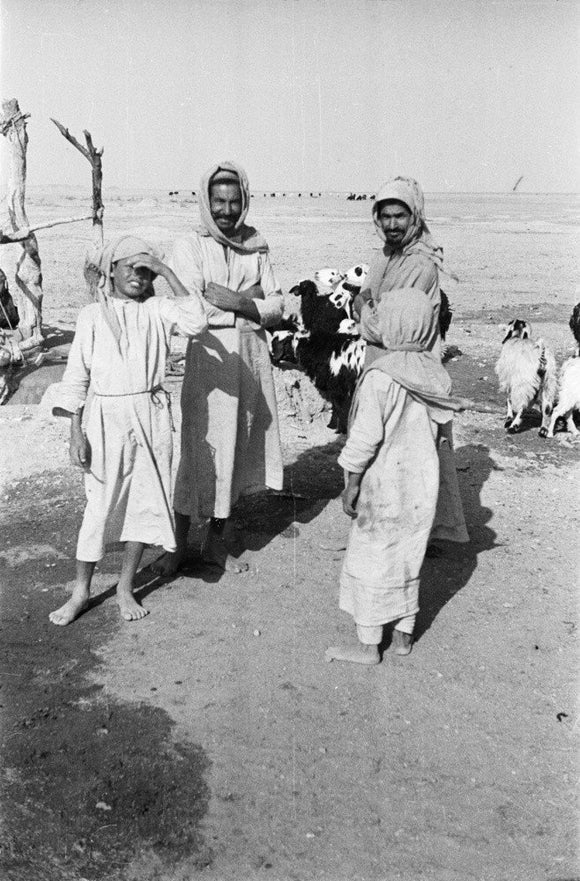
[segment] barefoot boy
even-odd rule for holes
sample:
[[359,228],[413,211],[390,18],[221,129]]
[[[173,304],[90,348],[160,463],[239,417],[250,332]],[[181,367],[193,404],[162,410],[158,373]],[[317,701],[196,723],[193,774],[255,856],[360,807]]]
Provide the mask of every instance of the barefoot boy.
[[328,648],[325,659],[372,665],[380,662],[379,648],[385,624],[394,622],[393,645],[396,654],[409,654],[418,604],[419,576],[436,510],[439,484],[438,435],[440,427],[452,421],[453,411],[463,409],[465,404],[450,398],[451,382],[437,355],[427,350],[437,319],[433,304],[421,289],[405,288],[394,291],[376,307],[364,305],[363,310],[372,308],[385,353],[374,361],[362,376],[352,406],[348,439],[338,460],[345,471],[344,510],[353,520],[340,580],[340,607],[354,618],[359,644]]
[[[106,542],[126,542],[117,596],[122,617],[128,621],[141,619],[148,613],[133,597],[134,580],[145,544],[160,545],[168,551],[176,551],[170,497],[172,446],[170,400],[162,385],[171,329],[176,329],[188,336],[200,336],[208,325],[201,297],[184,289],[173,272],[157,258],[151,245],[133,236],[122,236],[106,244],[95,262],[100,272],[99,301],[81,309],[63,381],[56,387],[54,413],[71,419],[70,457],[73,464],[84,471],[87,502],[77,544],[76,580],[71,598],[48,617],[56,625],[68,625],[88,607],[94,565],[104,556]],[[154,296],[152,282],[158,274],[164,277],[178,299]],[[83,431],[83,414],[89,385],[93,394]]]

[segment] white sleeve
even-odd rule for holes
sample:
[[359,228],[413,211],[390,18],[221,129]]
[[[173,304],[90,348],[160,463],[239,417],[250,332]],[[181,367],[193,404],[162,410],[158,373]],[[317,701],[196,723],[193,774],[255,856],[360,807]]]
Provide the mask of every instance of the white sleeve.
[[267,327],[278,323],[282,317],[284,306],[283,298],[281,290],[274,273],[270,260],[269,255],[267,253],[258,255],[260,270],[260,282],[264,295],[264,299],[253,299],[259,314],[261,326]]
[[[203,259],[197,236],[186,237],[175,241],[169,265],[186,289],[192,293],[196,292],[203,298],[206,284],[203,273]],[[222,327],[231,327],[235,325],[235,314],[231,311],[224,311],[204,300],[204,304],[207,322],[209,326]]]
[[195,337],[201,335],[208,327],[205,302],[194,288],[189,297],[158,297],[159,313],[162,319],[171,329],[189,337]]
[[361,473],[365,471],[383,440],[385,435],[385,424],[393,408],[392,380],[378,370],[371,370],[366,374],[356,392],[356,397],[353,403],[355,410],[347,441],[338,459],[338,464],[345,470],[351,473]]
[[74,338],[71,346],[65,371],[61,382],[54,385],[51,398],[53,415],[62,415],[59,411],[63,411],[74,414],[84,406],[90,381],[90,375],[92,362],[94,339],[94,326],[95,308],[92,304],[82,309],[79,315]]

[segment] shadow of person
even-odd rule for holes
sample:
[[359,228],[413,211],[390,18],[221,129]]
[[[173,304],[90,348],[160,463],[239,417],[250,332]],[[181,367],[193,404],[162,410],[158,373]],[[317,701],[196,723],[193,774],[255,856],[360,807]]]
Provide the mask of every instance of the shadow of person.
[[284,488],[281,492],[269,491],[242,497],[236,507],[233,518],[235,526],[244,531],[245,547],[252,551],[262,550],[278,535],[293,539],[299,535],[299,525],[308,523],[320,515],[331,499],[338,498],[343,488],[343,473],[337,460],[345,438],[338,438],[323,445],[306,450],[299,454],[294,462],[286,466],[284,476]]
[[414,641],[418,641],[431,626],[440,611],[453,596],[466,586],[477,566],[479,554],[496,547],[496,533],[487,525],[493,512],[481,504],[481,490],[493,470],[501,470],[492,460],[488,446],[476,444],[468,444],[454,451],[460,489],[470,541],[466,544],[445,543],[445,553],[439,557],[425,559],[421,573],[419,603],[420,609],[415,626]]
[[[278,446],[273,426],[277,416],[272,407],[275,395],[265,334],[261,331],[239,333],[239,351],[230,349],[214,334],[208,333],[202,339],[189,342],[181,399],[182,421],[180,460],[175,481],[175,507],[178,512],[193,514],[186,567],[190,564],[204,533],[204,522],[217,515],[228,494],[234,503],[247,492],[266,486],[277,469]],[[246,548],[237,540],[229,550],[231,557],[239,557]],[[208,565],[203,574],[205,580],[219,580]]]

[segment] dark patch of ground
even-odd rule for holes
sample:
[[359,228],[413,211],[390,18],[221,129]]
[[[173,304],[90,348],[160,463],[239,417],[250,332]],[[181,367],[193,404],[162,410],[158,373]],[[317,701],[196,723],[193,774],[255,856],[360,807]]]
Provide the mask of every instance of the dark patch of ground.
[[[15,483],[4,496],[2,523],[3,555],[0,559],[1,606],[0,649],[3,772],[0,785],[3,818],[0,827],[0,876],[7,881],[63,881],[67,879],[121,879],[129,862],[151,848],[169,866],[185,855],[197,855],[200,867],[212,861],[199,827],[208,807],[209,791],[205,779],[209,764],[201,747],[172,743],[172,721],[163,710],[140,704],[121,704],[104,699],[101,688],[88,683],[87,676],[98,664],[95,652],[119,623],[114,610],[104,607],[98,615],[86,616],[82,627],[56,628],[46,618],[55,604],[54,592],[46,587],[73,578],[74,547],[84,501],[79,477],[63,470]],[[101,573],[117,561],[108,556]],[[48,546],[48,553],[33,551]]]

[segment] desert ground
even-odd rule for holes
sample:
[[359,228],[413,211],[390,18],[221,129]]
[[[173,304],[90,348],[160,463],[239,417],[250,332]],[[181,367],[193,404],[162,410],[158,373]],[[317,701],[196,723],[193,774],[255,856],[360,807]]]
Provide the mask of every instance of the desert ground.
[[[327,428],[329,413],[300,372],[275,370],[286,468],[285,491],[260,493],[241,501],[233,520],[249,571],[233,576],[195,562],[195,529],[191,562],[176,579],[162,581],[144,565],[138,595],[151,614],[141,622],[127,624],[118,617],[113,591],[121,554],[114,548],[98,568],[93,606],[66,629],[50,625],[47,613],[66,599],[73,579],[75,542],[84,502],[82,479],[68,464],[67,426],[39,405],[39,389],[59,378],[79,307],[86,301],[81,268],[91,224],[82,223],[38,233],[43,264],[48,356],[40,368],[25,370],[20,388],[0,411],[2,528],[0,552],[2,662],[0,876],[7,881],[319,881],[571,881],[580,877],[574,785],[577,777],[577,613],[579,444],[560,431],[552,441],[538,438],[539,413],[530,412],[521,435],[506,435],[501,416],[466,413],[456,418],[455,437],[458,473],[471,541],[424,563],[416,644],[408,658],[390,653],[387,634],[382,663],[368,670],[324,661],[325,647],[354,637],[351,619],[338,610],[338,577],[348,522],[341,510],[342,476],[336,462],[343,439]],[[525,317],[562,360],[574,351],[567,318],[579,298],[578,277],[579,196],[512,194],[427,195],[427,214],[459,282],[443,281],[455,312],[447,342],[461,352],[447,364],[457,393],[487,402],[502,402],[493,369],[505,321]],[[370,201],[346,202],[345,194],[271,199],[257,192],[249,219],[266,234],[283,291],[323,266],[347,267],[371,259],[379,244],[370,221]],[[166,247],[198,221],[192,196],[105,191],[105,232],[136,230]],[[33,223],[87,212],[84,192],[48,190],[29,193],[28,212]],[[18,247],[5,246],[0,261],[11,282]],[[179,377],[169,377],[176,416],[179,420]],[[159,554],[150,548],[146,565]]]

